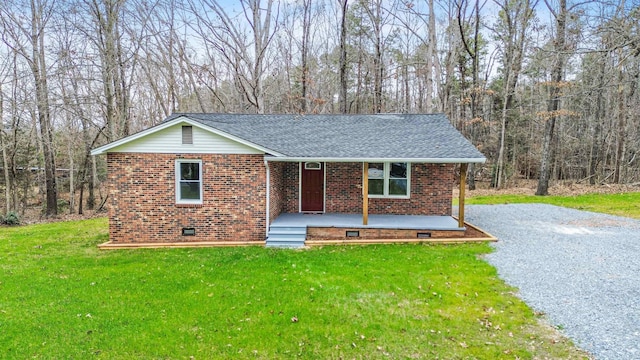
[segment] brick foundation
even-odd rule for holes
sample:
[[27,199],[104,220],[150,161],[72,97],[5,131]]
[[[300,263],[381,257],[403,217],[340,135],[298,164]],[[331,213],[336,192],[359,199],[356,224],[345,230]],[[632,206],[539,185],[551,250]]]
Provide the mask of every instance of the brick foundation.
[[[261,241],[265,240],[266,198],[266,173],[263,155],[208,154],[179,154],[108,153],[108,165],[110,240],[114,243],[154,243],[220,241]],[[203,205],[177,205],[175,198],[175,159],[202,159],[203,193]],[[182,236],[182,227],[195,228],[195,236]]]
[[[307,240],[353,240],[355,241],[363,239],[418,239],[418,233],[429,233],[431,238],[461,238],[465,236],[465,230],[432,230],[426,229],[422,230],[408,229],[382,229],[360,228],[346,228],[324,227],[309,227],[307,230]],[[359,231],[359,237],[346,237],[346,231]]]

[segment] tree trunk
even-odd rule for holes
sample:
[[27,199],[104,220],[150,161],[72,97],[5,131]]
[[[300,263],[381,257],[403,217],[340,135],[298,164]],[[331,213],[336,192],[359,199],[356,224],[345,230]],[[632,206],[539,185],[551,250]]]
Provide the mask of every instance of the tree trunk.
[[311,0],[303,0],[303,23],[301,49],[301,92],[300,107],[302,114],[307,112],[308,95],[309,67],[308,61],[310,37],[311,11]]
[[374,35],[373,37],[375,50],[375,54],[373,63],[374,67],[374,96],[373,113],[381,113],[383,109],[382,101],[383,95],[383,77],[384,73],[383,52],[383,48],[382,17],[381,13],[382,9],[382,5],[380,0],[378,0],[374,5],[375,9],[368,9],[369,15],[374,27]]
[[95,208],[96,202],[95,194],[95,190],[97,179],[96,175],[97,171],[97,166],[96,162],[95,157],[91,157],[91,170],[88,182],[88,192],[87,205],[87,209],[92,210]]
[[34,81],[37,113],[37,117],[42,141],[42,148],[44,161],[46,200],[46,216],[57,216],[57,191],[55,153],[53,138],[53,131],[50,120],[49,103],[49,95],[47,83],[47,69],[44,52],[45,48],[44,43],[44,9],[43,4],[31,0],[31,37],[32,55],[30,65]]
[[[622,63],[618,64],[618,87],[617,94],[618,100],[616,135],[616,148],[613,183],[618,184],[622,181],[621,180],[622,165],[624,156],[626,116],[625,109],[625,92],[624,77]],[[623,57],[619,55],[620,60]]]
[[501,123],[500,140],[495,183],[497,188],[501,188],[505,179],[504,171],[505,163],[505,146],[506,136],[508,129],[509,119],[513,106],[517,83],[521,69],[526,35],[529,28],[532,11],[528,0],[519,2],[506,1],[500,4],[502,11],[502,23],[507,33],[497,35],[502,38],[504,78],[503,97],[503,106],[501,114]]
[[555,14],[556,24],[556,36],[554,40],[554,61],[551,74],[550,94],[547,104],[547,112],[545,116],[546,121],[543,139],[542,153],[540,165],[540,175],[536,195],[543,196],[548,195],[548,191],[553,159],[553,145],[555,125],[560,107],[560,89],[563,78],[564,64],[564,56],[566,36],[567,5],[566,0],[560,0],[558,12],[556,15],[551,8],[549,10]]
[[[2,151],[3,168],[5,184],[5,213],[11,212],[11,205],[12,203],[11,198],[12,180],[10,177],[9,165],[9,161],[7,151],[7,146],[5,139],[6,135],[3,128],[0,128],[0,147]],[[0,119],[3,119],[4,99],[2,89],[0,83]]]
[[429,17],[428,24],[428,38],[426,68],[426,80],[425,103],[426,112],[429,113],[433,110],[433,91],[434,77],[439,85],[440,82],[439,73],[434,71],[434,62],[437,63],[438,61],[436,47],[436,27],[435,23],[434,0],[428,0]]
[[339,74],[340,89],[339,94],[339,109],[340,113],[346,114],[347,112],[347,62],[347,22],[346,24],[348,5],[346,0],[340,0],[341,14],[340,39],[339,47],[340,49]]
[[406,59],[402,60],[405,62],[402,66],[403,82],[404,94],[404,108],[402,112],[405,113],[409,113],[411,110],[411,94],[409,80],[409,69],[408,71],[409,66],[406,63]]
[[69,158],[70,162],[69,169],[69,214],[73,214],[74,213],[75,205],[75,192],[74,173],[74,169],[73,152],[71,146],[69,149]]
[[[479,74],[479,55],[480,45],[479,41],[480,37],[479,31],[480,27],[480,11],[481,9],[479,0],[475,0],[472,16],[474,17],[473,30],[473,43],[469,43],[466,36],[465,29],[464,1],[456,3],[457,11],[457,23],[460,37],[464,49],[471,59],[471,74],[472,80],[470,90],[464,78],[466,71],[466,61],[461,55],[459,59],[459,65],[461,81],[461,89],[460,94],[461,100],[461,104],[464,104],[465,90],[470,98],[471,125],[469,127],[469,136],[472,143],[476,143],[475,134],[475,119],[479,117],[478,110],[478,100],[480,93]],[[469,190],[475,190],[475,164],[471,163],[469,167],[468,180],[468,186]]]
[[597,176],[598,168],[602,158],[602,151],[601,147],[602,139],[602,123],[604,120],[604,106],[603,102],[604,82],[606,67],[605,57],[603,56],[598,60],[600,61],[596,99],[596,106],[594,120],[594,127],[593,138],[590,151],[589,172],[588,176],[590,185],[595,185],[597,181]]

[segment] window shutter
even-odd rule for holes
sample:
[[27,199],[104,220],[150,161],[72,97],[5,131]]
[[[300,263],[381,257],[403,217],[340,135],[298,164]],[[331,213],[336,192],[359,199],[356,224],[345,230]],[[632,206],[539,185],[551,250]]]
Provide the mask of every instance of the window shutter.
[[182,126],[182,144],[193,144],[193,135],[192,126]]

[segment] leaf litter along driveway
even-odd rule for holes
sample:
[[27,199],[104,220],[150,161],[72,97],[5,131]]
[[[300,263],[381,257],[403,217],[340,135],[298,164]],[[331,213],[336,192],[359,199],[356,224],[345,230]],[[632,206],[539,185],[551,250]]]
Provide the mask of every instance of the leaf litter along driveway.
[[550,323],[565,333],[581,348],[589,352],[597,359],[640,359],[640,220],[589,212],[542,204],[512,204],[508,205],[470,205],[466,207],[467,221],[491,233],[499,239],[494,245],[495,251],[486,257],[487,261],[497,268],[500,277],[509,284],[518,288],[520,297],[535,310],[544,313]]

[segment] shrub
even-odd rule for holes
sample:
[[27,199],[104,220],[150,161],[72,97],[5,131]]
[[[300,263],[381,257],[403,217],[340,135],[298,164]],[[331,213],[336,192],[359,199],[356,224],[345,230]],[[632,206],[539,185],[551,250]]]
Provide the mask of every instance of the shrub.
[[10,210],[2,220],[1,222],[7,225],[14,226],[19,225],[20,223],[19,215],[15,212]]
[[58,199],[57,202],[57,210],[58,214],[60,214],[68,210],[69,206],[69,202],[65,200],[61,199]]

